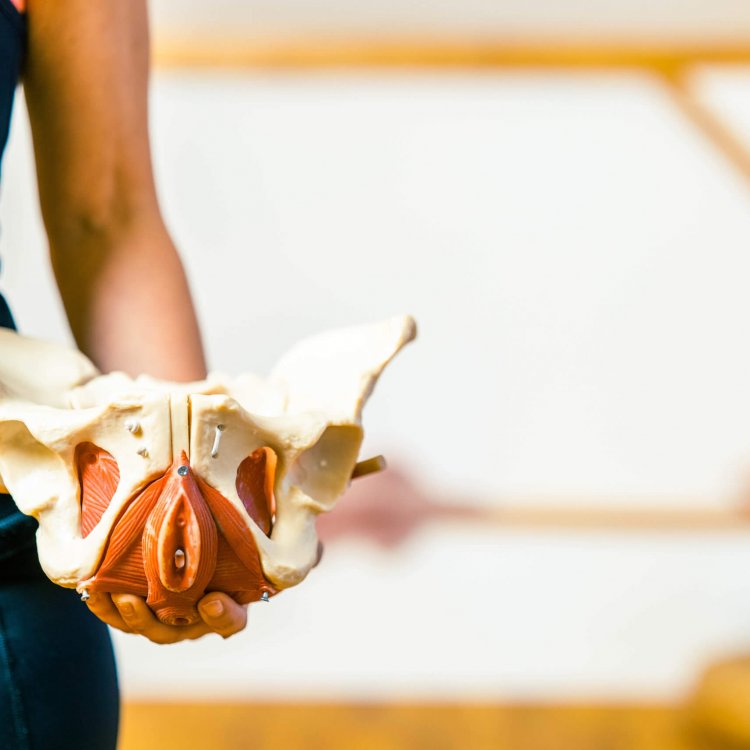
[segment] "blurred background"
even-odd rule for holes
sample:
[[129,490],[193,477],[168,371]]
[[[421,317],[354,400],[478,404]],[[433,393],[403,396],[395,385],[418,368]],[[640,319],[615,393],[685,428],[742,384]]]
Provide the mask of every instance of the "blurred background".
[[[737,659],[750,650],[750,194],[750,7],[741,0],[434,0],[428,3],[278,0],[152,0],[154,64],[151,113],[154,160],[163,208],[191,278],[213,370],[266,372],[292,342],[318,330],[411,313],[421,333],[385,374],[366,410],[364,456],[385,453],[390,470],[358,481],[321,526],[325,558],[303,585],[252,609],[247,631],[225,642],[215,638],[163,648],[116,633],[125,708],[123,749],[280,747],[645,748],[720,747],[720,736],[742,743],[750,736],[750,667]],[[25,334],[71,341],[51,279],[37,203],[28,125],[19,99],[0,202],[4,268],[0,282]]]

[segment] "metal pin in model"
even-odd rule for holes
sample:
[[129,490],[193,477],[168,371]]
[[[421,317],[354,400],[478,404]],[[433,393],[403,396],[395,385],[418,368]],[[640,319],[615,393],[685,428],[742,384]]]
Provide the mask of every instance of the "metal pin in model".
[[81,593],[80,598],[82,602],[86,602],[90,599],[90,595],[87,589],[85,588],[84,588]]
[[147,449],[144,445],[143,447],[139,448],[137,452],[138,454],[139,455],[145,458],[147,458],[149,454]]
[[224,431],[225,427],[223,424],[217,424],[214,441],[212,448],[210,456],[213,458],[217,458],[221,439],[222,432]]
[[139,421],[135,420],[129,420],[124,424],[127,431],[134,435],[140,434],[141,430],[141,425]]
[[270,600],[269,594],[266,590],[261,594],[260,601],[266,602],[269,602]]

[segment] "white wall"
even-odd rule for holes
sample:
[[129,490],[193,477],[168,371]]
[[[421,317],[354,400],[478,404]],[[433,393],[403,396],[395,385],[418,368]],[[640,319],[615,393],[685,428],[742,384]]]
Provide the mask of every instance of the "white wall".
[[[392,442],[405,452],[423,478],[448,493],[469,496],[528,495],[644,497],[646,502],[721,502],[747,488],[750,451],[750,350],[743,346],[750,308],[746,287],[750,225],[745,184],[680,116],[657,85],[636,75],[392,75],[249,76],[208,74],[159,74],[154,87],[154,145],[165,212],[185,257],[194,285],[213,367],[235,372],[249,368],[264,371],[292,340],[319,329],[411,311],[421,323],[420,341],[388,372],[367,416],[374,449]],[[29,189],[27,138],[19,126],[8,159],[2,218],[7,287],[22,325],[30,334],[61,336],[63,328],[49,288]]]
[[[744,345],[750,312],[750,216],[746,183],[679,116],[658,84],[637,74],[303,74],[253,75],[182,72],[156,75],[153,100],[154,150],[164,208],[191,275],[213,367],[264,371],[293,339],[322,328],[412,311],[421,325],[420,338],[386,374],[366,413],[367,449],[397,458],[437,496],[494,504],[504,495],[522,502],[606,501],[699,506],[722,506],[746,491],[750,467],[750,350]],[[378,694],[484,694],[492,696],[675,695],[707,657],[748,641],[750,579],[741,574],[747,542],[744,534],[627,535],[524,533],[436,524],[390,554],[353,542],[333,545],[309,582],[254,613],[251,629],[237,640],[160,649],[122,637],[124,685],[131,694],[198,693],[208,684],[234,694]],[[0,215],[5,272],[2,281],[26,333],[56,338],[66,336],[45,263],[30,177],[28,135],[19,116],[7,158]],[[743,108],[744,86],[727,93],[716,78],[709,91]]]

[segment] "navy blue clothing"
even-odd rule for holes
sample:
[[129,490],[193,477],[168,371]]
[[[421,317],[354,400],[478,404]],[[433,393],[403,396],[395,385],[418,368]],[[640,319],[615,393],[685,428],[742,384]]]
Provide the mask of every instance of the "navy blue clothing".
[[22,70],[26,49],[26,19],[9,0],[0,0],[0,159],[7,141],[9,130],[15,90]]
[[[13,564],[13,556],[16,551],[34,546],[34,537],[37,524],[33,518],[20,513],[9,495],[0,494],[0,566],[7,559],[6,567]],[[15,324],[8,305],[0,293],[0,328],[9,328],[15,330]]]
[[2,295],[0,293],[0,328],[6,328],[15,329],[15,326],[13,318],[7,303]]
[[0,749],[5,750],[115,750],[117,742],[119,700],[113,651],[106,626],[94,616],[80,600],[75,591],[59,587],[49,581],[40,568],[34,547],[17,553],[11,571],[4,561],[0,566]]
[[[36,520],[20,513],[9,495],[0,493],[0,750],[116,750],[119,719],[119,697],[114,656],[107,627],[88,610],[74,590],[61,588],[50,581],[40,567],[35,544]],[[23,65],[26,43],[26,20],[8,0],[0,0],[0,160],[7,140],[14,95]],[[15,329],[13,318],[4,298],[0,294],[0,327]]]
[[[27,29],[26,19],[9,0],[0,0],[0,161],[7,141],[15,93],[22,69],[26,51]],[[0,495],[0,559],[7,558],[12,551],[32,544],[36,524],[33,520],[21,514],[8,496]],[[15,324],[5,299],[0,294],[0,327],[15,329]]]
[[[0,750],[116,750],[119,721],[119,696],[114,655],[107,627],[90,612],[74,590],[61,588],[50,581],[40,567],[35,543],[36,520],[18,511],[10,495],[0,493]],[[0,295],[0,321],[6,328],[14,328],[12,317],[4,300]]]
[[[35,544],[36,521],[18,511],[10,495],[0,493],[0,750],[116,750],[119,721],[119,695],[114,655],[107,627],[90,612],[74,590],[61,588],[50,581],[40,567]],[[10,328],[14,327],[8,307],[0,295],[0,321]]]
[[[0,567],[14,565],[14,552],[34,546],[35,533],[38,523],[32,518],[23,514],[18,510],[10,496],[5,494],[0,494]],[[2,295],[0,293],[0,328],[7,328],[15,330],[15,324],[8,306]]]

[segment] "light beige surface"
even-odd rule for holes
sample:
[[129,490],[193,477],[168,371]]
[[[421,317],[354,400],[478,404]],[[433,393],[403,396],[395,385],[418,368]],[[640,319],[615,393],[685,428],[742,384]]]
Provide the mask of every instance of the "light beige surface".
[[198,0],[155,0],[151,5],[157,36],[192,35],[197,40],[208,34],[225,38],[316,33],[322,31],[342,35],[365,32],[371,36],[395,35],[415,32],[447,35],[468,34],[478,37],[505,35],[517,38],[522,35],[583,38],[620,37],[650,39],[660,36],[688,39],[731,39],[750,34],[750,18],[744,0],[653,0],[580,0],[576,3],[560,0],[437,0],[407,3],[396,0],[323,0],[314,4],[303,0],[277,0],[271,3],[260,0],[219,0],[209,4]]

